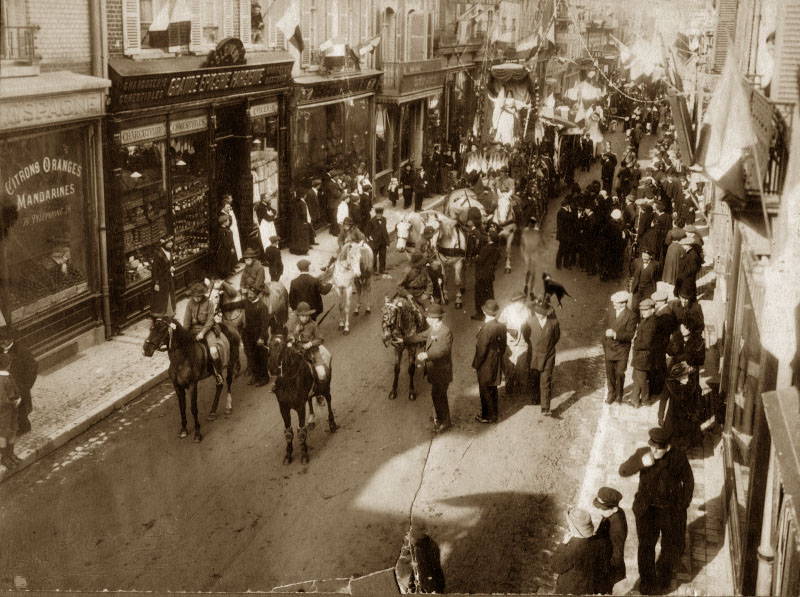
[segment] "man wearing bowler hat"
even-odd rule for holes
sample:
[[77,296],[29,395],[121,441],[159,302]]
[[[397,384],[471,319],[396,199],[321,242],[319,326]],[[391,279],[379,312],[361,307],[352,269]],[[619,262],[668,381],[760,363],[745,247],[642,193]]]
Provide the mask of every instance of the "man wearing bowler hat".
[[593,505],[602,517],[595,533],[599,536],[607,535],[613,548],[610,556],[609,573],[605,578],[601,579],[596,589],[600,594],[612,594],[614,584],[626,578],[626,567],[624,557],[624,548],[628,532],[627,518],[624,511],[619,505],[623,495],[616,489],[608,487],[601,487],[593,501]]
[[649,386],[652,363],[652,350],[656,329],[656,322],[654,316],[655,304],[649,297],[639,303],[640,319],[632,343],[632,353],[631,364],[633,371],[633,392],[631,398],[632,405],[636,408],[649,402]]
[[425,374],[431,386],[432,399],[435,412],[434,431],[438,433],[445,431],[451,427],[450,415],[447,394],[447,389],[453,378],[451,353],[452,353],[453,336],[451,331],[443,322],[444,311],[440,304],[432,304],[426,309],[425,316],[429,329],[413,336],[407,341],[414,343],[424,341],[424,351],[417,354],[417,360],[424,364]]
[[373,252],[373,271],[375,276],[385,274],[387,248],[389,244],[389,235],[383,206],[375,206],[375,214],[370,220],[366,227],[365,232],[369,244]]
[[627,291],[619,291],[610,296],[613,307],[608,310],[606,316],[606,328],[603,341],[604,354],[607,384],[605,403],[610,404],[616,401],[622,404],[624,389],[625,373],[633,337],[636,330],[637,317],[627,306],[630,296]]
[[657,282],[660,276],[660,263],[653,261],[653,250],[645,247],[641,248],[641,256],[634,260],[631,287],[632,299],[632,309],[636,311],[639,303],[642,299],[650,297],[657,289]]
[[502,380],[503,357],[506,349],[506,327],[496,319],[499,309],[495,299],[488,299],[482,307],[485,318],[485,323],[480,329],[477,335],[475,353],[472,364],[477,373],[481,406],[481,413],[476,416],[476,420],[482,423],[493,423],[498,421],[498,387]]
[[[670,433],[662,427],[650,429],[648,446],[640,448],[619,467],[619,475],[625,478],[639,473],[639,485],[633,503],[638,543],[638,568],[640,576],[639,591],[643,594],[661,594],[668,590],[674,567],[679,563],[684,550],[687,511],[692,498],[694,487],[693,473],[685,451],[672,447]],[[660,556],[656,563],[655,548],[660,536],[661,540]]]
[[550,405],[553,372],[556,354],[556,345],[560,338],[560,326],[553,310],[546,299],[537,298],[533,303],[532,308],[535,314],[526,321],[526,330],[529,340],[531,357],[528,383],[534,405],[541,403],[541,414],[547,417],[551,416]]

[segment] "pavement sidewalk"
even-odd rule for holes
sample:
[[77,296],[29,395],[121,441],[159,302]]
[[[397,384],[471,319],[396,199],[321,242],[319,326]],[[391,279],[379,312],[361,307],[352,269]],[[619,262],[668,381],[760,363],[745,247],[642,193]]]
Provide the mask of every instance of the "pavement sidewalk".
[[[90,347],[53,367],[41,372],[32,391],[34,409],[30,416],[32,431],[17,439],[16,453],[23,460],[16,469],[9,470],[0,464],[0,482],[12,474],[24,469],[85,431],[94,424],[143,394],[167,378],[168,359],[159,352],[151,359],[142,355],[142,345],[149,332],[149,318],[132,325],[119,334],[101,344]],[[311,273],[317,275],[335,254],[337,247],[336,237],[325,230],[316,232],[317,246],[312,246],[306,258],[312,262]],[[304,256],[292,255],[287,249],[282,251],[284,273],[280,281],[288,288],[291,280],[298,274],[297,263]],[[390,236],[394,233],[397,224],[408,210],[392,206],[388,199],[380,199],[374,204],[384,206]],[[437,209],[443,202],[444,196],[437,195],[424,200],[423,209]],[[187,299],[180,299],[176,307],[176,318],[181,319]],[[239,272],[229,279],[238,286]]]

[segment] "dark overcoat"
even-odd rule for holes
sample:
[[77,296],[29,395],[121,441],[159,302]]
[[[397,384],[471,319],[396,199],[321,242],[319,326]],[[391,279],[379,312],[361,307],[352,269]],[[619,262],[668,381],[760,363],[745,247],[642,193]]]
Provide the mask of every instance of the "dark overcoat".
[[[152,269],[152,288],[150,310],[152,315],[174,315],[176,303],[175,302],[175,289],[172,268],[174,261],[172,255],[168,258],[163,249],[158,248],[154,255]],[[168,312],[168,304],[172,312]]]
[[482,386],[499,386],[502,381],[503,359],[506,348],[506,326],[496,320],[491,320],[481,327],[477,335],[475,354],[473,359],[472,366],[477,372],[478,384]]

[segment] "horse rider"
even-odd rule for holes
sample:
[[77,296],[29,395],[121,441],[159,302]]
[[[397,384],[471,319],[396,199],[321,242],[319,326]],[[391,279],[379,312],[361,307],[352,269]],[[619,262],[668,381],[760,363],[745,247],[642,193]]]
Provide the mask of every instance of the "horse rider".
[[424,311],[428,300],[432,293],[433,288],[431,279],[425,267],[425,256],[419,253],[413,253],[411,257],[411,266],[403,279],[399,284],[399,288],[403,289],[408,297],[413,300],[409,301],[417,316],[417,321],[424,319]]
[[354,221],[350,217],[346,217],[342,224],[342,229],[339,234],[337,240],[339,250],[348,242],[365,242],[367,241],[366,237],[360,229],[354,225]]
[[329,381],[329,373],[331,365],[331,355],[323,344],[324,339],[318,335],[317,323],[310,318],[315,313],[308,303],[301,302],[296,309],[297,321],[288,334],[288,340],[299,345],[308,361],[312,366],[318,386]]
[[441,288],[441,264],[439,260],[437,251],[432,242],[433,237],[435,236],[436,230],[430,226],[425,226],[416,253],[424,256],[425,260],[426,269],[432,283],[434,294],[439,301],[442,297]]
[[215,380],[218,385],[223,383],[222,373],[223,361],[227,361],[230,355],[230,347],[231,343],[228,338],[229,330],[223,320],[221,311],[214,311],[205,286],[199,282],[195,282],[189,289],[190,299],[186,307],[183,324],[184,328],[196,335],[196,341],[201,342],[205,341],[208,348]]

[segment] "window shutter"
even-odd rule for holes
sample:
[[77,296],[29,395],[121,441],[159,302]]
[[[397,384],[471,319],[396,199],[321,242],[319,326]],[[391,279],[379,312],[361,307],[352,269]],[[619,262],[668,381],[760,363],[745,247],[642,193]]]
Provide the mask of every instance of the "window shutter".
[[396,28],[395,13],[387,11],[384,15],[384,25],[382,33],[382,37],[380,42],[382,55],[382,61],[392,63],[396,62]]
[[336,27],[337,23],[337,10],[338,4],[334,1],[329,5],[329,9],[326,13],[326,26],[324,39],[319,41],[321,43],[331,39],[337,35]]
[[348,19],[349,13],[347,0],[338,0],[338,27],[337,36],[343,39],[345,43],[349,43],[349,26]]
[[234,35],[233,8],[233,2],[236,0],[223,0],[223,18],[222,29],[223,33],[222,37],[226,38]]
[[783,102],[798,103],[798,70],[800,66],[800,4],[795,0],[782,0],[779,5],[778,12],[778,20],[775,41],[775,59],[774,68],[770,91],[770,98],[775,101]]
[[312,46],[315,42],[312,35],[312,25],[311,10],[303,10],[301,18],[301,31],[304,43],[304,47],[301,58],[301,62],[304,66],[310,64],[311,56],[311,50]]
[[139,0],[123,0],[123,34],[125,50],[138,52],[141,48],[141,39],[139,7]]
[[415,61],[424,60],[427,52],[427,15],[414,12],[409,15],[408,21],[409,31],[407,37],[408,42],[407,55],[409,61]]
[[246,44],[251,42],[251,0],[238,0],[240,9],[239,19],[239,32],[241,41]]
[[[265,24],[267,37],[266,44],[269,48],[273,48],[278,47],[277,39],[278,31],[276,26],[276,22],[273,16],[271,14],[266,20]],[[305,33],[302,34],[305,36]]]
[[715,33],[713,60],[713,69],[717,72],[721,72],[726,58],[729,46],[735,41],[736,32],[738,0],[718,0],[718,6],[717,21]]
[[202,41],[202,31],[203,27],[202,20],[202,4],[201,0],[191,0],[190,4],[191,18],[190,50],[193,50],[201,45]]

